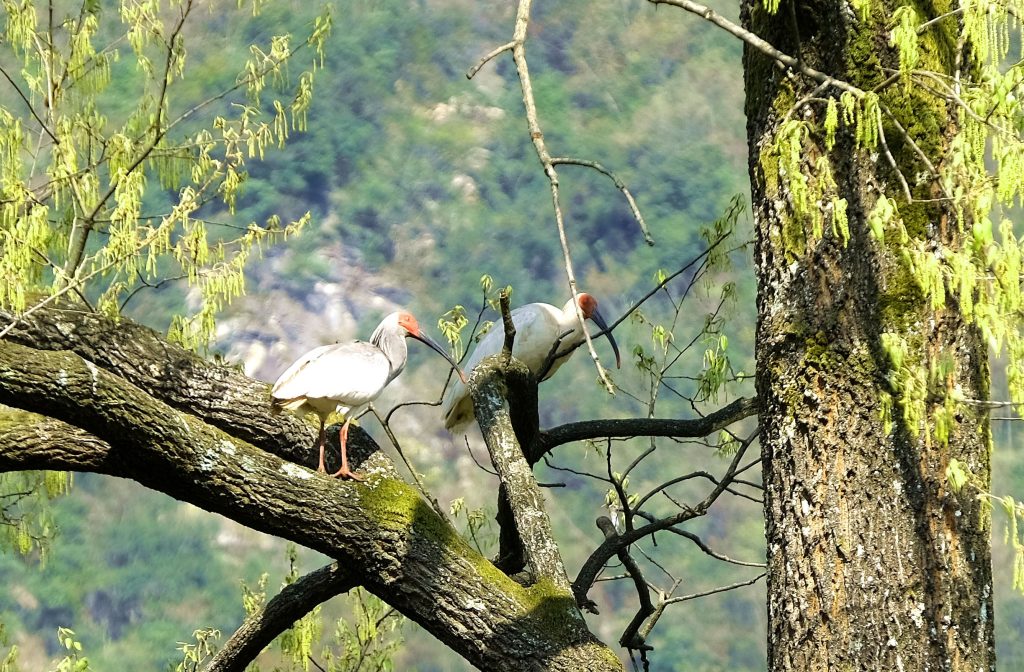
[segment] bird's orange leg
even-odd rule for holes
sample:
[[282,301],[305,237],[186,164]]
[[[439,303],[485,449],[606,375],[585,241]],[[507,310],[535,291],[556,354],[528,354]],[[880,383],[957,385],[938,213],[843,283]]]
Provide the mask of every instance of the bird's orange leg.
[[325,433],[325,420],[322,416],[320,419],[319,440],[319,463],[317,471],[321,473],[326,473],[325,462],[325,442],[326,438]]
[[361,476],[349,470],[347,460],[347,437],[350,423],[350,419],[347,418],[340,431],[341,459],[341,468],[331,476],[335,477],[346,478],[359,481],[363,480]]

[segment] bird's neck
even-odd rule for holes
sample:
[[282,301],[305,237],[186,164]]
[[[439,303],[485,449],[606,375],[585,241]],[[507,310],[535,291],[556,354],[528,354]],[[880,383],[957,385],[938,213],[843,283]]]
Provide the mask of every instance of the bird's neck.
[[559,322],[559,332],[563,333],[568,330],[573,331],[562,340],[563,344],[574,345],[584,339],[583,331],[580,327],[579,321],[577,318],[575,302],[570,299],[563,307]]
[[372,344],[382,351],[389,363],[390,367],[388,378],[388,383],[395,378],[403,371],[407,360],[407,346],[405,337],[391,337],[375,334],[371,340]]

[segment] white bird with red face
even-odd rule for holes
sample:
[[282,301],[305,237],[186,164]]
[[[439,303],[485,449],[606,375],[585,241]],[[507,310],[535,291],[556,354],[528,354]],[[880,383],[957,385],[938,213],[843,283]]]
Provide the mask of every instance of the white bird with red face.
[[401,311],[390,314],[378,325],[368,342],[359,341],[318,347],[303,355],[282,374],[271,390],[272,403],[276,409],[286,409],[300,414],[315,413],[320,419],[318,472],[326,473],[324,462],[325,438],[325,423],[330,414],[336,411],[345,415],[345,421],[340,431],[341,468],[331,476],[361,480],[360,476],[348,469],[346,446],[350,421],[381,393],[405,368],[408,352],[405,337],[413,337],[426,344],[448,360],[464,381],[463,374],[448,354],[422,332],[415,318],[408,312]]
[[[559,342],[557,353],[543,380],[550,378],[574,351],[574,347],[586,339],[580,326],[574,302],[571,298],[561,309],[546,303],[530,303],[517,308],[510,312],[516,332],[512,354],[525,364],[535,376],[539,375],[554,345]],[[453,434],[462,433],[475,416],[469,392],[464,383],[455,381],[443,399],[442,408],[445,415],[445,426]],[[465,364],[464,369],[469,373],[486,357],[500,352],[504,343],[504,333],[499,324],[483,338]],[[577,300],[584,318],[593,320],[606,334],[614,352],[617,368],[621,363],[618,347],[604,319],[598,310],[596,300],[591,294],[580,293]]]

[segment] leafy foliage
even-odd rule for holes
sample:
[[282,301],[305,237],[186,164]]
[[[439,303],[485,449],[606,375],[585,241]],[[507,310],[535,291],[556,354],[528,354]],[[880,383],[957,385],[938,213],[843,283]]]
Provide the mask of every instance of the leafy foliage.
[[[19,71],[4,73],[17,94],[0,107],[0,153],[5,159],[0,177],[0,228],[5,242],[0,250],[0,302],[19,312],[68,292],[95,299],[97,308],[114,316],[135,290],[179,273],[198,289],[200,307],[192,314],[175,318],[170,335],[191,346],[205,345],[213,334],[215,313],[244,291],[243,266],[254,250],[292,235],[308,222],[308,213],[283,226],[276,216],[262,224],[250,223],[239,236],[210,236],[211,216],[233,213],[249,160],[262,158],[267,148],[283,146],[290,129],[305,129],[314,73],[322,66],[324,41],[330,30],[329,14],[317,18],[302,45],[315,53],[307,68],[292,85],[285,64],[298,60],[289,35],[274,36],[267,47],[254,46],[234,85],[204,101],[179,102],[174,95],[186,72],[185,30],[199,4],[193,0],[164,4],[156,2],[121,2],[115,11],[87,1],[77,9],[51,9],[49,15],[32,3],[5,2],[5,63],[21,62]],[[128,110],[110,87],[115,78],[134,78],[140,90],[137,107]],[[241,96],[228,114],[217,114],[203,126],[198,115],[237,90]],[[177,192],[170,207],[158,207],[150,195],[163,189]],[[271,85],[281,91],[291,86],[289,97],[267,96]],[[115,35],[112,20],[119,20],[125,32]],[[130,49],[122,60],[125,42]]]
[[402,643],[401,629],[405,619],[377,598],[360,588],[349,593],[349,603],[352,609],[351,619],[338,619],[333,636],[334,646],[325,649],[324,658],[328,672],[390,672],[395,669],[393,661],[396,652]]
[[72,475],[65,472],[42,471],[38,472],[13,472],[0,474],[0,527],[3,539],[0,548],[12,548],[25,557],[37,551],[43,559],[55,527],[53,517],[47,502],[68,492],[72,483]]

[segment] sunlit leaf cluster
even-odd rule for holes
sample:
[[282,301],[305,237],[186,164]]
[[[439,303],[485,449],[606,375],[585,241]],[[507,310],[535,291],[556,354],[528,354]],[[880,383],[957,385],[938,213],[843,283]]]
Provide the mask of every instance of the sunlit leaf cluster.
[[[205,345],[214,334],[216,312],[244,291],[243,265],[256,252],[302,229],[309,215],[286,224],[274,218],[262,223],[231,223],[236,202],[247,179],[247,162],[263,158],[268,148],[282,146],[292,129],[304,130],[316,72],[323,66],[323,45],[331,24],[328,14],[317,18],[301,41],[289,35],[271,36],[267,45],[255,44],[232,86],[204,100],[188,100],[177,95],[189,62],[184,37],[190,22],[203,21],[208,11],[228,11],[196,0],[158,0],[44,5],[3,0],[3,38],[0,43],[5,92],[0,102],[0,303],[19,312],[69,292],[103,312],[115,316],[136,292],[173,278],[187,281],[195,295],[192,312],[172,324],[171,336],[191,347]],[[124,90],[111,90],[113,80],[135,86],[134,103],[126,104]]]
[[212,628],[203,628],[193,631],[191,642],[178,642],[178,650],[182,652],[182,661],[174,668],[175,672],[188,672],[199,669],[200,665],[207,661],[217,651],[217,643],[221,637],[220,631]]
[[[320,639],[322,629],[321,606],[318,605],[294,622],[291,627],[279,636],[277,641],[282,653],[291,663],[291,669],[306,672],[310,669],[309,662],[313,654],[314,643]],[[297,567],[297,547],[290,543],[286,551],[291,569],[285,579],[285,585],[294,584],[301,576]]]
[[47,502],[67,492],[73,483],[69,472],[44,471],[12,472],[0,474],[0,550],[13,549],[22,555],[38,554],[40,558],[45,560],[49,542],[55,530],[52,514]]

